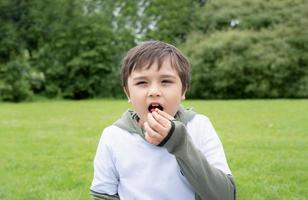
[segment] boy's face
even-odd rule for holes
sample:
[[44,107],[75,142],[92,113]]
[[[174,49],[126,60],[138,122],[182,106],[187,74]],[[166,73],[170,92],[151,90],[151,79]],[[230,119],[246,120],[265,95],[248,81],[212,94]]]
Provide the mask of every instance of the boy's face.
[[140,119],[140,123],[142,124],[147,121],[147,115],[156,108],[162,110],[172,116],[174,116],[176,113],[182,100],[185,99],[185,91],[182,95],[182,84],[179,76],[176,70],[172,67],[169,59],[168,58],[164,60],[159,71],[157,70],[158,66],[156,62],[151,65],[149,69],[143,68],[139,70],[132,71],[131,75],[128,77],[127,86],[127,91],[125,91],[129,99],[132,104],[134,109],[137,113]]

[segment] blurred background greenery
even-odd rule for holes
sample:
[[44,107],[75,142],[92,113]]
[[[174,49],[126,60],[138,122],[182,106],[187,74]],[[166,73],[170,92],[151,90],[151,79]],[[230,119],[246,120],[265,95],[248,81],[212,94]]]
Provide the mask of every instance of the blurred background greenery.
[[207,1],[203,0],[180,0],[174,1],[152,0],[131,1],[121,0],[43,0],[0,0],[0,101],[21,101],[30,100],[36,97],[79,99],[102,97],[122,98],[123,95],[119,79],[119,68],[121,59],[127,50],[141,41],[152,39],[165,41],[177,46],[187,55],[192,65],[192,85],[188,96],[195,99],[280,98],[308,98],[308,0],[273,0],[269,1],[253,0],[228,1],[224,0]]

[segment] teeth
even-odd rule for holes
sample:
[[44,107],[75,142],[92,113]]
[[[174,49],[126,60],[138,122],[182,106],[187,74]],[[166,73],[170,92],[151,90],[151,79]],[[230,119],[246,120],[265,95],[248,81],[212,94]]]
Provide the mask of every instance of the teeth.
[[158,103],[151,103],[148,108],[149,111],[151,112],[155,111],[156,107],[157,108],[161,110],[162,110],[162,108],[160,104]]

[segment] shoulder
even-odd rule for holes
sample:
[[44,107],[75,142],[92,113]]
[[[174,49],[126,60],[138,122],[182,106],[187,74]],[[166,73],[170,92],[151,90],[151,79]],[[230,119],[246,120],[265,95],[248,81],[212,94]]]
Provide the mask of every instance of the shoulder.
[[210,120],[207,116],[200,114],[196,114],[187,124],[188,128],[190,126],[198,127],[202,127],[211,125],[211,121]]
[[199,121],[210,121],[210,119],[206,116],[202,114],[196,114],[192,120]]
[[210,120],[207,116],[200,114],[196,114],[193,119],[188,122],[187,125],[187,130],[193,138],[198,143],[203,143],[206,141],[210,141],[218,139],[218,136]]
[[116,141],[124,137],[129,133],[129,132],[114,125],[111,125],[105,128],[104,129],[101,135],[100,140],[101,143],[113,143],[111,142]]
[[138,134],[132,133],[125,129],[123,129],[115,125],[111,125],[107,127],[103,130],[103,131],[100,138],[100,143],[103,144],[104,144],[110,147],[120,147],[121,145],[134,143],[134,142],[137,138],[142,137]]
[[127,132],[127,131],[119,127],[114,125],[109,125],[111,126],[107,126],[106,129],[105,127],[102,133],[102,137],[106,138],[114,136],[125,132],[126,134]]

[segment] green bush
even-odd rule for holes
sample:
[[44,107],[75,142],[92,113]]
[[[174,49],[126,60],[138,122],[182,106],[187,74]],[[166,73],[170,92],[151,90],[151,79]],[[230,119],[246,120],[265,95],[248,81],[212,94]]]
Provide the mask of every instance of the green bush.
[[114,77],[120,65],[121,56],[128,45],[131,46],[135,43],[129,33],[126,33],[125,41],[120,37],[122,33],[116,34],[104,24],[99,24],[103,19],[99,16],[92,16],[86,19],[81,18],[74,25],[73,23],[67,27],[67,31],[56,36],[52,40],[53,42],[45,44],[44,48],[41,48],[37,56],[38,70],[42,72],[46,79],[44,94],[50,97],[58,96],[73,99],[81,99],[97,97],[114,97],[114,88],[118,86],[114,84]]
[[28,64],[28,63],[16,60],[13,61],[8,63],[0,66],[0,100],[18,102],[30,99],[32,97],[33,93],[32,94],[30,79],[31,79],[30,74],[30,68]]
[[195,98],[308,98],[308,40],[307,36],[308,18],[308,2],[303,0],[288,1],[290,0],[278,1],[241,0],[236,2],[223,0],[208,1],[207,6],[198,10],[199,20],[194,22],[195,30],[190,33],[187,40],[181,47],[191,60],[192,66],[192,81],[191,90],[189,96]]
[[262,98],[295,97],[308,97],[308,87],[307,83],[308,71],[308,60],[306,55],[308,43],[304,38],[304,33],[297,36],[302,39],[303,45],[302,49],[295,44],[293,37],[280,37],[279,34],[287,30],[282,29],[275,32],[265,30],[261,32],[232,30],[223,32],[216,32],[207,36],[201,33],[195,33],[186,43],[183,48],[190,59],[192,64],[192,82],[189,96],[193,98]]
[[[217,0],[208,2],[205,7],[201,7],[197,12],[198,20],[194,21],[195,28],[205,33],[207,33],[219,30],[227,30],[231,28],[236,28],[242,30],[250,30],[273,29],[277,26],[280,25],[291,28],[298,25],[303,21],[307,21],[308,13],[307,15],[308,3],[304,0],[284,0],[280,1],[276,0],[272,1],[248,0],[229,1],[225,0]],[[232,26],[232,21],[237,23]]]

